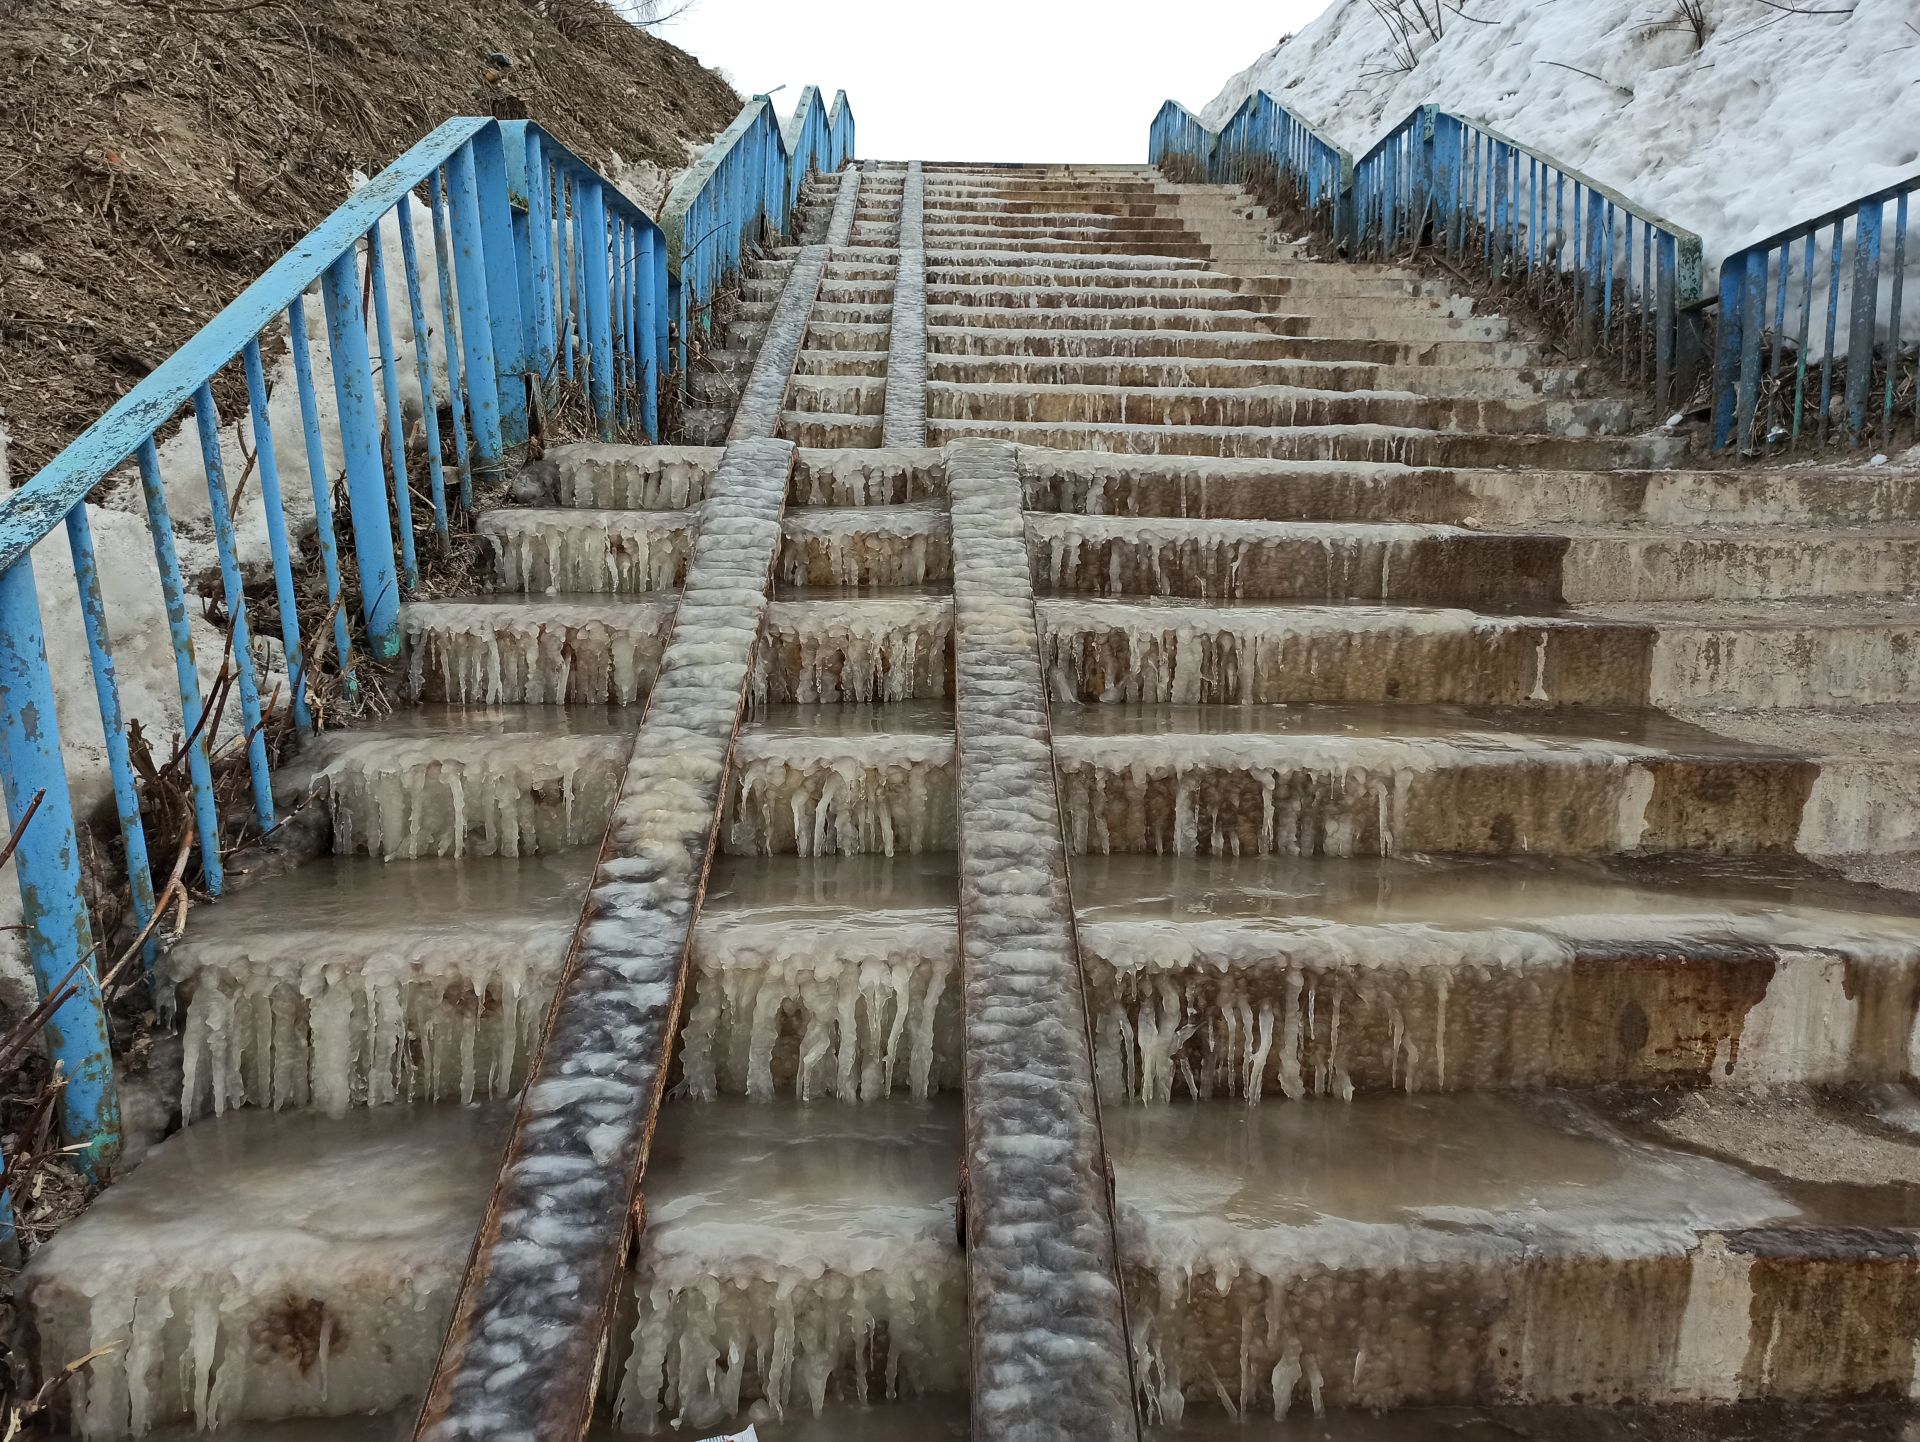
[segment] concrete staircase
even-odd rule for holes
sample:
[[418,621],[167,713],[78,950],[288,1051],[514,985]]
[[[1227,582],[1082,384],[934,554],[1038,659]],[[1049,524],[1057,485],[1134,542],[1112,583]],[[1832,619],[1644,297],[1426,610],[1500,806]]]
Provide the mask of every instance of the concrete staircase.
[[[1899,1437],[1920,1361],[1920,902],[1908,888],[1920,839],[1920,477],[1884,469],[1713,470],[1586,373],[1419,273],[1310,261],[1247,197],[1130,168],[867,167],[844,241],[827,230],[843,180],[811,183],[798,239],[832,247],[777,420],[797,452],[711,879],[694,930],[688,1002],[602,1388],[607,1426],[700,1437],[757,1418],[763,1439],[962,1436],[1052,1436],[1044,1394],[981,1388],[982,1360],[1025,1347],[1055,1391],[1085,1399],[1105,1363],[1127,1370],[1150,1435],[1189,1437]],[[508,1116],[558,983],[722,449],[563,446],[528,470],[536,502],[487,514],[495,589],[407,607],[406,712],[315,745],[305,779],[331,821],[332,855],[206,910],[164,963],[182,993],[184,1128],[34,1259],[22,1298],[44,1367],[114,1344],[73,1387],[75,1435],[389,1413],[391,1420],[229,1434],[324,1439],[405,1435],[438,1349]],[[1063,1069],[1031,1144],[1070,1146],[1077,1081],[1097,1091],[1127,1334],[1012,1335],[982,1299],[1004,1179],[978,1113],[1033,1058]],[[1000,860],[1004,877],[1070,858],[1069,967],[1012,1001],[983,1002],[989,961],[962,943],[1017,907],[979,894],[980,846],[1032,784],[983,793],[980,760],[1017,729],[970,681],[1025,615],[1058,797],[1052,837]],[[795,246],[753,264],[689,424],[719,439],[800,256]],[[1064,1032],[985,1032],[985,1023],[1082,991],[1091,1056]],[[886,445],[911,383],[896,334],[925,333],[923,443]],[[1104,1265],[1036,1246],[1026,1263],[1039,1297],[1067,1299]],[[1021,502],[1033,600],[986,563]],[[1073,1436],[1134,1436],[1124,1403]]]

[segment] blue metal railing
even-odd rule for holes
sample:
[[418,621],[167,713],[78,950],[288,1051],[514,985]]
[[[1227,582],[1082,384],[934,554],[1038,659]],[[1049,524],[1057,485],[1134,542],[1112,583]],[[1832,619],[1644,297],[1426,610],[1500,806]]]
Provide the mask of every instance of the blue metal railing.
[[1181,105],[1169,99],[1163,106],[1150,129],[1150,162],[1172,173],[1183,171],[1216,183],[1240,185],[1258,192],[1271,182],[1281,184],[1331,236],[1349,234],[1353,163],[1345,151],[1263,91],[1250,95],[1217,134]]
[[1491,128],[1425,105],[1399,124],[1354,165],[1354,254],[1384,256],[1431,242],[1457,263],[1476,266],[1493,279],[1571,303],[1571,327],[1562,335],[1575,349],[1614,355],[1623,374],[1647,384],[1664,407],[1684,402],[1697,379],[1701,352],[1694,309],[1702,291],[1700,238],[1580,172]]
[[687,316],[705,313],[709,303],[765,229],[786,232],[804,180],[810,173],[835,171],[855,154],[855,121],[843,91],[836,94],[830,113],[822,104],[817,87],[806,87],[792,117],[783,125],[769,96],[755,95],[706,153],[675,185],[659,220],[666,235],[674,290],[672,303],[680,324],[680,364],[684,371],[689,338]]
[[1172,100],[1163,105],[1150,131],[1150,161],[1173,171],[1199,169],[1209,180],[1254,188],[1269,173],[1285,181],[1337,245],[1353,257],[1384,258],[1423,244],[1437,245],[1456,263],[1476,265],[1498,282],[1531,288],[1573,308],[1565,338],[1585,350],[1615,355],[1624,373],[1638,373],[1664,405],[1682,401],[1697,380],[1701,350],[1696,305],[1702,292],[1700,239],[1579,172],[1490,128],[1426,105],[1415,111],[1356,161],[1268,95],[1256,92],[1217,135]]
[[[328,638],[343,676],[352,668],[328,455],[342,457],[363,647],[376,660],[398,655],[400,598],[416,581],[413,490],[425,487],[436,533],[448,532],[450,510],[470,506],[474,477],[497,474],[569,377],[579,382],[598,432],[609,439],[631,427],[657,440],[657,393],[668,359],[667,245],[661,231],[609,183],[534,124],[462,117],[441,125],[348,200],[26,484],[0,502],[0,791],[14,820],[38,805],[14,853],[31,964],[43,997],[72,986],[45,1030],[49,1051],[64,1072],[63,1128],[90,1173],[111,1161],[119,1142],[118,1108],[102,1000],[31,548],[58,527],[66,529],[138,927],[149,923],[156,901],[85,501],[95,486],[132,459],[142,490],[175,659],[189,787],[204,891],[222,890],[221,829],[207,721],[157,436],[185,408],[194,420],[231,640],[252,825],[264,831],[277,823],[264,704],[249,641],[249,610],[224,464],[214,385],[237,367],[252,413],[253,466],[265,520],[294,727],[309,731],[307,678]],[[331,636],[301,637],[281,467],[268,414],[266,354],[284,341],[291,353],[315,537],[332,612]],[[388,274],[397,262],[404,276],[422,418],[423,455],[410,458]],[[307,299],[318,285],[336,412],[327,415],[316,390]],[[458,490],[450,503],[438,415],[449,410]],[[433,237],[424,262],[414,232],[416,206]]]
[[[1713,415],[1713,448],[1752,454],[1838,440],[1857,446],[1876,440],[1887,449],[1904,423],[1920,425],[1920,385],[1902,343],[1910,199],[1920,187],[1920,174],[1775,234],[1726,257],[1720,270]],[[1891,244],[1887,242],[1888,208],[1892,207]]]

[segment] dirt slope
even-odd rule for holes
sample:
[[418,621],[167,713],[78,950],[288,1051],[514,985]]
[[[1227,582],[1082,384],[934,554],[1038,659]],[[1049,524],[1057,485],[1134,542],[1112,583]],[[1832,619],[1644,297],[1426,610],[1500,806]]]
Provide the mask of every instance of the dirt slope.
[[[31,0],[0,12],[0,216],[0,408],[12,429],[12,473],[21,483],[343,198],[353,170],[376,171],[449,115],[487,113],[508,97],[589,160],[682,166],[688,140],[707,140],[730,121],[741,102],[724,80],[684,53],[622,21],[594,0],[73,0]],[[497,50],[514,61],[503,77],[488,59]]]

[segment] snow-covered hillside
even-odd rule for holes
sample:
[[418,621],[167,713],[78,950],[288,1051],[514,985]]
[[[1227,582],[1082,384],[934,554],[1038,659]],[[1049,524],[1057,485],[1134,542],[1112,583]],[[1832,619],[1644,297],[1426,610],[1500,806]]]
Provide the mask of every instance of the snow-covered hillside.
[[1708,34],[1699,45],[1678,0],[1463,0],[1398,0],[1402,13],[1437,17],[1437,39],[1415,22],[1397,60],[1394,34],[1370,0],[1335,0],[1320,18],[1233,78],[1203,114],[1217,128],[1255,88],[1264,89],[1358,157],[1416,106],[1429,102],[1502,131],[1587,173],[1702,236],[1711,268],[1725,253],[1920,170],[1920,0],[1701,0]]

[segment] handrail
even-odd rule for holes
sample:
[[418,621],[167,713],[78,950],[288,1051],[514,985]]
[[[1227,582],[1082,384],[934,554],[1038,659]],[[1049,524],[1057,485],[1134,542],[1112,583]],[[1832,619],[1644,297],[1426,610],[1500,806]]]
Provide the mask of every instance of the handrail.
[[679,321],[681,369],[686,368],[689,314],[704,313],[715,292],[736,271],[765,224],[783,233],[789,229],[802,184],[810,173],[835,171],[855,153],[855,121],[844,92],[837,92],[830,113],[822,104],[817,86],[807,86],[789,120],[781,122],[768,95],[754,95],[698,161],[674,185],[659,220],[667,239],[673,310]]
[[1393,127],[1357,161],[1264,92],[1254,92],[1217,135],[1174,101],[1164,104],[1150,131],[1150,161],[1174,174],[1170,156],[1198,163],[1209,180],[1255,188],[1270,168],[1312,212],[1324,237],[1353,258],[1383,258],[1431,242],[1457,262],[1473,262],[1498,282],[1534,291],[1544,304],[1572,307],[1567,338],[1580,349],[1614,354],[1622,370],[1648,383],[1664,406],[1684,401],[1696,382],[1702,348],[1692,307],[1701,294],[1701,239],[1582,172],[1482,124],[1427,104]]
[[[1177,179],[1188,170],[1215,183],[1241,185],[1258,192],[1270,183],[1282,183],[1330,237],[1344,236],[1350,229],[1349,209],[1354,166],[1350,156],[1317,129],[1262,90],[1251,94],[1217,133],[1175,100],[1166,101],[1150,129],[1149,160]],[[1169,157],[1179,157],[1170,169]]]
[[[447,535],[450,510],[470,506],[473,477],[497,474],[530,432],[529,405],[545,417],[564,380],[577,377],[600,435],[609,440],[631,427],[657,439],[656,391],[667,361],[666,237],[605,179],[534,124],[468,117],[447,120],[361,188],[0,506],[0,792],[16,821],[37,804],[15,853],[30,958],[42,996],[74,987],[45,1030],[50,1052],[65,1071],[62,1124],[90,1173],[110,1164],[119,1147],[118,1110],[100,988],[85,960],[94,952],[32,548],[65,526],[137,926],[149,921],[156,901],[85,498],[132,458],[142,490],[174,658],[203,890],[218,895],[223,883],[220,826],[187,598],[172,517],[177,482],[204,486],[227,611],[253,822],[263,833],[278,822],[261,682],[255,663],[215,384],[229,377],[245,385],[252,445],[247,512],[265,523],[294,726],[310,732],[308,684],[325,636],[302,639],[291,551],[306,518],[287,515],[282,464],[302,456],[329,605],[334,668],[350,683],[353,663],[331,494],[337,468],[344,471],[364,649],[381,661],[400,652],[399,601],[417,580],[412,494],[428,493],[435,532]],[[158,435],[184,407],[193,413],[199,474],[168,476]],[[297,391],[299,421],[277,436],[269,405],[268,354],[285,344],[273,380]],[[306,292],[319,285],[332,396],[317,391]],[[418,457],[407,446],[409,405],[424,420]],[[455,457],[441,454],[441,406],[450,412]],[[456,500],[447,498],[447,465],[457,472]]]
[[[1845,441],[1857,447],[1877,437],[1883,449],[1891,449],[1900,414],[1902,306],[1909,259],[1907,240],[1909,199],[1920,187],[1918,174],[1753,243],[1723,260],[1719,278],[1718,331],[1713,389],[1713,446],[1716,452],[1734,444],[1743,455],[1793,448],[1810,438],[1819,447],[1838,436],[1833,404],[1839,392]],[[1820,336],[1813,331],[1817,289],[1825,293],[1825,321]],[[1886,206],[1895,204],[1894,242],[1889,253],[1884,241]],[[1817,372],[1817,415],[1806,413]],[[1884,282],[1890,290],[1884,320],[1879,294]],[[1920,398],[1917,394],[1910,419],[1920,426]]]

